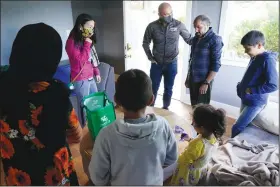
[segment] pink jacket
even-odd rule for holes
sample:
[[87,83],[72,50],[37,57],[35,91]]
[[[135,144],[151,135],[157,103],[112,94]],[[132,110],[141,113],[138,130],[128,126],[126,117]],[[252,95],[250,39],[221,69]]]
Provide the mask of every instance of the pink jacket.
[[84,67],[82,71],[79,76],[75,79],[75,81],[79,81],[88,79],[94,76],[100,75],[99,69],[97,67],[93,67],[92,63],[89,60],[91,53],[91,43],[86,41],[84,41],[84,45],[83,46],[79,48],[75,46],[74,39],[71,37],[69,37],[66,43],[66,51],[68,55],[70,63],[71,71],[71,80],[72,80],[78,75],[80,71],[84,64]]

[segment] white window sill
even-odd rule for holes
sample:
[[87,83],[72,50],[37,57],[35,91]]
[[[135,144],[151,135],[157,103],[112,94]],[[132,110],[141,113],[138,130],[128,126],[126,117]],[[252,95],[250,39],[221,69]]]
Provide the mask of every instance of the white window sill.
[[247,67],[249,62],[249,58],[248,61],[247,63],[244,59],[244,61],[236,60],[231,59],[221,58],[221,64],[224,65],[239,67]]
[[[211,100],[210,104],[216,108],[221,108],[225,110],[227,114],[227,116],[232,118],[237,119],[239,117],[240,113],[240,109],[241,108],[237,107],[223,103],[218,102],[213,100]],[[278,120],[279,112],[279,104],[275,102],[272,101],[270,97],[270,99],[269,102],[272,109],[271,110],[271,116],[274,116],[275,120],[277,118]],[[190,101],[188,97],[186,97],[186,100],[185,100],[180,101],[186,104],[190,105]],[[188,94],[187,94],[188,96],[190,95]]]
[[[248,59],[247,63],[246,60],[242,61],[243,60],[237,60],[225,58],[221,58],[221,63],[222,65],[233,66],[238,67],[242,67],[246,68],[248,66],[250,59]],[[279,74],[279,63],[277,60],[276,65],[276,69]]]

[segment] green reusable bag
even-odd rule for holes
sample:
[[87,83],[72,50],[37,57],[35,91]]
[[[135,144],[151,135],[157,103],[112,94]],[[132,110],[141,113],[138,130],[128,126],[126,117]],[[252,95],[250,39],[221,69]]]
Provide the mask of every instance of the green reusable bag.
[[88,128],[93,139],[95,139],[102,128],[107,126],[109,125],[116,120],[116,116],[113,101],[112,103],[109,99],[108,101],[107,95],[103,92],[95,92],[97,93],[90,94],[90,95],[83,98],[83,102],[82,102],[86,111],[86,116],[88,124]]

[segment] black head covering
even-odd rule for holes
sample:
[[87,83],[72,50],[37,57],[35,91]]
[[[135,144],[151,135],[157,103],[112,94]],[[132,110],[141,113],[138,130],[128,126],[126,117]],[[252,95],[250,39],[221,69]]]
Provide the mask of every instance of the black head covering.
[[10,59],[10,66],[6,74],[1,78],[0,83],[1,90],[0,95],[0,108],[2,111],[9,111],[14,113],[15,118],[20,119],[25,119],[29,110],[28,101],[28,84],[32,82],[45,81],[51,80],[61,59],[62,53],[62,41],[60,36],[55,29],[43,23],[38,23],[36,24],[32,24],[22,27],[18,33],[13,43]]

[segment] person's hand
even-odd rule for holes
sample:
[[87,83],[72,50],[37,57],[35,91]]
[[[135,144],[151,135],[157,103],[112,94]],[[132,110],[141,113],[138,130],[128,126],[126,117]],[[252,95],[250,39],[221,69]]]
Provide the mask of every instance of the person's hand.
[[206,94],[208,89],[208,85],[206,84],[202,84],[200,87],[199,92],[201,95]]
[[238,96],[241,97],[240,90],[240,82],[238,82],[236,87],[237,93]]
[[85,38],[85,42],[86,41],[90,43],[92,43],[92,40],[89,38]]
[[157,64],[158,63],[154,60],[152,60],[151,63],[153,63]]
[[185,83],[185,87],[188,88],[189,88],[189,81],[186,80]]
[[181,140],[184,141],[190,141],[191,139],[189,135],[187,133],[183,132],[181,135]]
[[247,88],[245,91],[246,94],[252,94],[252,92],[250,88]]
[[157,62],[153,59],[149,60],[152,62],[150,63],[154,63],[157,64]]
[[96,78],[97,83],[100,83],[101,81],[101,76],[99,75],[97,75]]
[[189,88],[190,84],[189,86],[190,79],[189,81],[189,77],[188,75],[185,81],[185,87],[188,88]]

